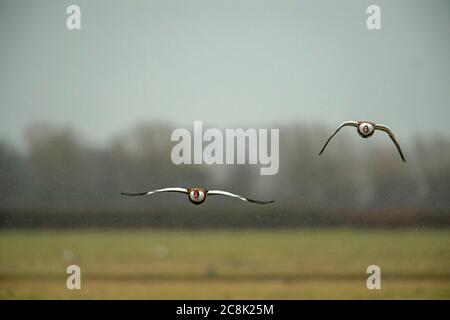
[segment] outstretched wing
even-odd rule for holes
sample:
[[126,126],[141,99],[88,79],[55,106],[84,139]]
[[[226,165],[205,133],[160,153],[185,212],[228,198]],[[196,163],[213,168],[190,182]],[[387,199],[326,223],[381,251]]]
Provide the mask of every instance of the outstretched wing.
[[375,129],[381,130],[387,133],[395,145],[399,153],[402,160],[402,161],[406,163],[406,159],[403,153],[399,144],[390,128],[386,126],[380,124],[376,124],[375,127]]
[[209,190],[207,193],[207,195],[220,195],[232,197],[237,198],[244,201],[249,202],[260,204],[267,204],[275,202],[273,200],[269,201],[263,201],[255,200],[240,196],[226,191],[216,190]]
[[121,192],[122,195],[131,196],[137,196],[150,195],[155,193],[166,192],[176,192],[183,193],[187,194],[188,192],[186,188],[180,188],[176,187],[174,188],[166,188],[154,190],[146,192],[131,193],[127,192]]
[[319,154],[320,155],[322,155],[323,152],[326,147],[332,138],[338,133],[340,129],[346,126],[351,126],[358,127],[358,122],[356,121],[345,121],[347,122],[343,122],[333,134],[329,137]]

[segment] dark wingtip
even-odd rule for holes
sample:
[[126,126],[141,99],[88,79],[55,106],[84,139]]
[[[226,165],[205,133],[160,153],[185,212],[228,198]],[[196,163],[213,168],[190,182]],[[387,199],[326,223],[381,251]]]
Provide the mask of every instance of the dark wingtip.
[[146,193],[148,192],[133,193],[121,192],[121,195],[130,196],[140,196],[148,194]]
[[250,199],[247,198],[248,201],[253,203],[260,204],[268,204],[276,202],[274,200],[266,201],[262,201]]

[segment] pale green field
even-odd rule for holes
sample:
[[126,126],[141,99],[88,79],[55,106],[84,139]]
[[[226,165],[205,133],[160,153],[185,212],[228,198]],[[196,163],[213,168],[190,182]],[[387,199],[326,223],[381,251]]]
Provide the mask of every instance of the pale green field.
[[[254,299],[341,299],[345,298],[368,299],[406,299],[429,298],[450,299],[450,235],[447,229],[437,230],[365,230],[335,229],[299,230],[251,231],[157,231],[153,230],[101,231],[0,231],[0,298],[7,299],[61,299],[83,298],[94,299],[112,298],[117,299],[231,299],[235,298]],[[82,290],[67,290],[65,268],[71,264],[80,265],[82,272]],[[382,290],[368,290],[366,286],[366,267],[372,264],[380,265],[382,272]]]

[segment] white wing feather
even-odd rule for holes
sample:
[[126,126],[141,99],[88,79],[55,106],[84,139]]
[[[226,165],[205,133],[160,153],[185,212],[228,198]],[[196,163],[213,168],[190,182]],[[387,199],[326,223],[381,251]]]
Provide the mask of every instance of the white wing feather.
[[155,193],[166,192],[171,192],[188,193],[187,189],[185,188],[174,187],[172,188],[166,188],[154,190],[146,192],[140,192],[134,193],[124,192],[120,193],[123,195],[130,196],[137,196],[150,195]]
[[272,203],[275,201],[263,201],[255,200],[248,198],[235,194],[226,191],[216,190],[209,190],[207,193],[207,195],[220,195],[227,196],[235,198],[237,198],[243,201],[261,204],[265,204]]

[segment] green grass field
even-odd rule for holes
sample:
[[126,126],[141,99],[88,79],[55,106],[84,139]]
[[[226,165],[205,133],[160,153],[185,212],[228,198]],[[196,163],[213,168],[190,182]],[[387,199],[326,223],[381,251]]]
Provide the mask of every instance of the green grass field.
[[[345,299],[349,298],[364,299],[406,299],[427,298],[450,299],[450,235],[448,230],[368,230],[335,229],[299,230],[238,231],[157,231],[153,230],[53,231],[0,231],[0,299],[77,299],[81,298],[96,299],[231,299],[235,298],[274,299]],[[382,290],[368,290],[366,286],[366,267],[372,264],[380,265],[382,273]],[[79,265],[82,271],[81,290],[67,290],[66,285],[66,267],[71,264]]]

